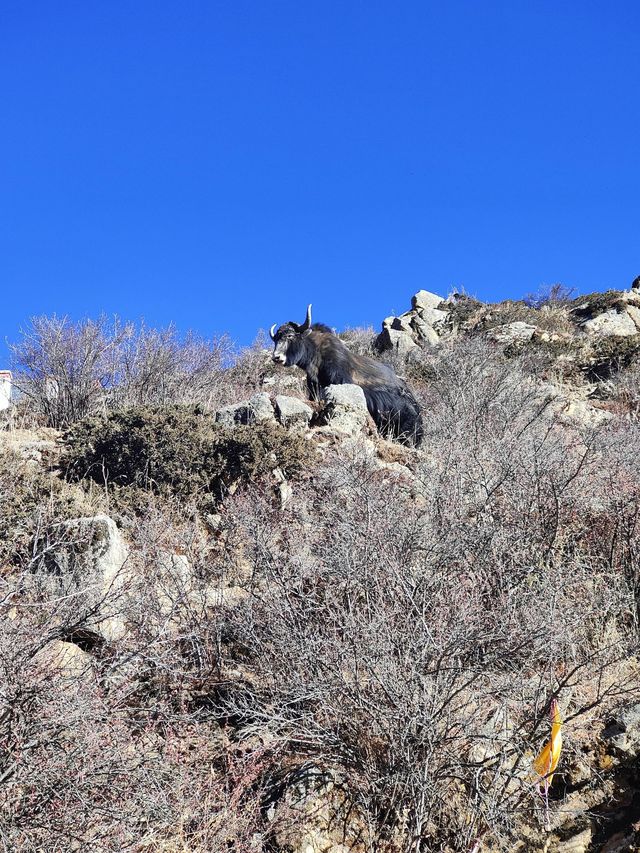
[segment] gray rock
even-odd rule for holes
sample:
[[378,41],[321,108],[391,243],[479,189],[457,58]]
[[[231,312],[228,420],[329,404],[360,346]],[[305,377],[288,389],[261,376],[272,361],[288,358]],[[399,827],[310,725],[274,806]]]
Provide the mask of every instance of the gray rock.
[[256,394],[248,400],[223,407],[216,412],[215,421],[225,427],[233,427],[239,424],[245,425],[275,419],[274,411],[269,396],[265,391]]
[[92,680],[95,686],[95,679],[92,679],[93,672],[93,660],[92,655],[81,649],[75,643],[54,639],[36,653],[33,660],[36,665],[43,666],[55,677],[73,682],[83,681],[87,686],[91,684]]
[[368,411],[364,392],[360,386],[352,384],[342,384],[340,385],[331,385],[324,389],[325,407],[323,413],[323,421],[336,431],[349,435],[357,435],[368,421]]
[[289,506],[293,496],[293,491],[281,468],[275,468],[273,471],[273,475],[276,482],[280,498],[280,508],[283,510]]
[[598,427],[614,418],[613,413],[593,406],[588,400],[575,400],[569,402],[561,411],[559,415],[560,422],[566,425],[570,425],[588,428],[594,428]]
[[400,316],[392,318],[392,321],[389,327],[394,330],[399,331],[407,332],[412,333],[412,327],[411,322],[412,314],[405,314]]
[[303,402],[297,398],[281,395],[277,395],[275,401],[277,418],[282,425],[288,428],[306,429],[310,422],[313,412],[311,408]]
[[412,297],[412,309],[398,316],[387,317],[383,322],[382,331],[375,341],[375,348],[380,352],[393,351],[405,360],[417,346],[424,343],[432,347],[439,346],[440,336],[448,333],[447,323],[449,312],[439,307],[444,303],[440,296],[424,291],[420,291]]
[[640,702],[621,709],[616,713],[613,720],[603,733],[604,740],[609,741],[617,752],[627,757],[637,757],[640,753]]
[[385,328],[376,339],[375,346],[379,352],[393,351],[403,358],[407,357],[411,351],[416,349],[417,345],[410,333],[389,328]]
[[285,481],[278,484],[278,488],[280,500],[280,507],[283,511],[289,506],[293,497],[293,490],[290,484]]
[[637,331],[640,331],[640,307],[634,304],[628,304],[626,308],[627,313],[634,323]]
[[505,345],[517,342],[526,342],[531,340],[536,331],[536,327],[523,321],[516,321],[511,323],[506,324],[492,328],[487,333],[488,338],[500,344]]
[[324,398],[328,406],[336,408],[342,408],[367,413],[367,407],[365,395],[363,390],[358,384],[341,384],[337,385],[329,385],[324,390]]
[[108,641],[119,639],[126,631],[123,617],[126,589],[130,581],[127,563],[129,551],[114,521],[103,513],[92,517],[69,520],[61,526],[63,535],[61,544],[53,550],[51,557],[55,577],[61,592],[69,596],[69,601],[73,603],[74,612],[67,615],[76,623],[85,623]]
[[425,308],[418,313],[419,317],[427,324],[438,330],[442,328],[449,312],[433,308]]
[[256,422],[261,422],[275,420],[275,416],[274,409],[268,393],[260,392],[252,396],[249,401],[249,408]]
[[271,393],[303,392],[304,384],[302,370],[289,373],[280,373],[276,375],[265,376],[262,381],[262,387],[270,389]]
[[603,313],[586,321],[582,325],[582,329],[590,335],[609,336],[630,336],[638,333],[635,323],[631,316],[626,312],[620,313],[614,308]]
[[437,294],[423,290],[419,290],[412,298],[412,307],[414,310],[437,309],[444,300],[442,297]]
[[412,327],[414,330],[414,337],[416,337],[422,342],[432,347],[438,346],[440,342],[440,336],[434,327],[416,315],[412,321]]
[[247,402],[225,406],[216,411],[215,421],[222,426],[228,428],[233,427],[238,424],[248,423],[248,406]]

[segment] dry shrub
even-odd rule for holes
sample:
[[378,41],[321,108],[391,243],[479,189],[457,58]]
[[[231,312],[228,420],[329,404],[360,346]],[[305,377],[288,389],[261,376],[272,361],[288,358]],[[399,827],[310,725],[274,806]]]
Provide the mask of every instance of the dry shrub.
[[133,407],[154,407],[172,404],[199,404],[213,410],[223,398],[224,372],[232,360],[233,352],[231,341],[225,336],[211,340],[206,340],[191,332],[181,336],[173,325],[159,330],[146,327],[143,322],[138,328],[130,323],[125,325],[125,332],[114,353],[114,379],[108,390],[107,406],[111,409],[121,409]]
[[524,299],[525,304],[535,308],[566,306],[570,303],[572,297],[575,292],[575,288],[569,287],[560,283],[556,283],[551,285],[543,286],[534,293],[527,294]]
[[261,330],[250,346],[240,350],[225,371],[221,388],[221,404],[233,403],[247,398],[259,391],[263,390],[263,382],[267,374],[276,374],[284,370],[279,366],[274,364],[271,359],[272,345],[264,330]]
[[[623,421],[601,433],[560,427],[520,356],[510,359],[477,337],[428,354],[429,378],[419,388],[426,408],[424,449],[412,459],[417,478],[343,449],[327,450],[324,464],[296,483],[286,512],[260,478],[272,447],[256,426],[220,432],[205,415],[153,412],[149,421],[92,420],[77,433],[79,474],[96,464],[96,443],[107,434],[109,458],[127,460],[127,476],[148,485],[147,442],[161,460],[162,440],[179,456],[167,459],[166,498],[149,491],[149,506],[130,528],[132,579],[123,613],[128,632],[118,642],[104,643],[73,676],[55,674],[41,656],[73,618],[73,603],[32,580],[37,564],[2,581],[0,600],[0,778],[0,838],[6,849],[72,849],[178,851],[277,849],[278,828],[269,819],[286,799],[287,785],[313,767],[336,775],[346,814],[358,814],[361,851],[470,851],[479,838],[493,849],[513,850],[527,823],[540,835],[540,805],[529,772],[531,758],[547,736],[547,700],[557,695],[565,718],[566,756],[590,745],[582,741],[613,706],[638,698],[638,680],[628,665],[640,638],[639,427]],[[226,495],[214,518],[184,513],[184,494],[171,497],[173,481],[196,464],[184,445],[219,441],[220,456],[247,472],[248,486]],[[285,469],[296,472],[311,454],[303,440]],[[554,781],[554,795],[562,796],[564,763]],[[128,436],[145,439],[135,452],[127,447]],[[251,431],[257,444],[246,450],[243,429]],[[5,487],[19,495],[20,484],[6,478]]]
[[[519,506],[505,506],[505,495],[492,497],[475,524],[436,496],[427,506],[417,504],[405,487],[362,465],[339,465],[316,482],[317,493],[307,495],[306,511],[278,532],[271,507],[255,496],[252,509],[243,498],[242,511],[254,569],[251,600],[228,616],[226,653],[252,673],[251,681],[215,700],[222,714],[242,720],[243,735],[265,731],[289,743],[302,764],[311,755],[320,765],[344,770],[352,799],[377,828],[373,850],[393,841],[397,849],[424,850],[446,843],[454,850],[467,850],[482,831],[505,840],[536,801],[527,785],[527,754],[543,733],[538,729],[549,692],[571,697],[571,714],[582,713],[605,700],[604,687],[598,695],[598,675],[633,646],[623,641],[631,602],[625,584],[612,584],[610,567],[592,568],[585,556],[563,555],[561,548],[545,559],[556,522],[551,516],[552,494],[548,492],[548,505],[529,514],[541,529],[529,548]],[[530,504],[537,490],[534,477],[521,480],[522,503]],[[616,648],[609,633],[611,617],[616,621]],[[617,683],[611,693],[624,694],[625,685]],[[521,479],[518,465],[509,479]],[[305,522],[312,505],[313,524]]]
[[632,364],[627,368],[614,373],[608,390],[612,399],[619,402],[623,407],[623,409],[631,419],[637,420],[640,413],[640,363],[637,362]]
[[590,381],[598,381],[607,380],[620,371],[632,365],[640,355],[640,334],[628,336],[607,336],[594,339],[582,365],[585,374]]
[[173,406],[157,409],[129,409],[82,421],[70,429],[64,437],[65,448],[60,464],[69,477],[75,479],[89,478],[106,486],[137,487],[205,506],[213,499],[220,499],[232,484],[261,477],[279,467],[287,477],[296,477],[303,469],[307,455],[307,445],[301,437],[288,432],[277,424],[267,423],[224,429],[215,424],[213,417],[196,408]]
[[475,320],[480,314],[485,305],[479,300],[466,294],[457,294],[455,301],[448,301],[441,307],[449,312],[448,323],[452,328],[460,328],[464,330],[475,325]]
[[22,407],[28,409],[48,426],[62,428],[109,408],[117,409],[134,406],[156,406],[168,403],[199,403],[213,409],[219,402],[222,376],[232,357],[232,347],[227,337],[207,341],[191,333],[182,337],[173,326],[158,330],[102,316],[96,320],[75,321],[54,316],[33,317],[18,343],[11,346],[15,385],[23,397]]
[[523,300],[506,300],[500,303],[488,304],[463,294],[457,296],[455,301],[447,301],[442,307],[449,313],[445,324],[452,330],[457,330],[466,335],[475,335],[482,334],[490,329],[515,322],[525,322],[551,334],[567,334],[575,331],[567,310],[568,303],[565,298],[555,297],[553,290],[549,293],[542,291],[537,296],[529,295]]
[[360,355],[371,357],[376,357],[375,342],[377,335],[373,328],[369,327],[355,327],[348,328],[338,333],[338,337],[343,341],[350,351]]
[[113,352],[123,340],[124,330],[102,317],[97,320],[74,322],[66,317],[53,316],[33,317],[28,327],[22,331],[22,341],[11,346],[15,385],[28,401],[33,412],[42,418],[47,426],[59,428],[74,422],[94,412],[104,402],[105,390],[114,380]]
[[44,470],[35,463],[26,460],[16,451],[10,448],[0,447],[0,566],[4,563],[21,564],[24,568],[38,561],[48,538],[55,537],[55,532],[61,521],[86,512],[87,506],[81,491],[66,483],[52,472]]
[[[212,699],[220,714],[241,721],[241,736],[267,731],[295,752],[301,765],[308,759],[346,772],[351,797],[377,830],[373,848],[470,850],[478,835],[507,846],[516,840],[516,825],[535,813],[537,800],[529,784],[529,758],[544,735],[545,708],[550,695],[559,695],[568,717],[581,722],[596,710],[637,694],[637,684],[621,663],[637,646],[637,531],[632,522],[639,510],[640,485],[633,469],[640,438],[625,432],[625,448],[617,435],[572,435],[556,426],[546,401],[514,363],[477,341],[439,357],[430,404],[426,457],[417,487],[361,461],[336,461],[316,476],[313,487],[301,492],[284,528],[272,503],[254,492],[230,500],[226,510],[243,530],[245,550],[252,571],[247,605],[226,614],[224,655],[251,675],[240,686]],[[617,503],[614,482],[627,484]]]
[[[132,635],[127,648],[95,658],[55,639],[55,602],[40,601],[36,619],[16,596],[11,616],[0,634],[0,843],[5,850],[38,851],[45,850],[176,851],[247,850],[263,824],[259,777],[274,756],[257,746],[247,754],[228,746],[218,724],[170,699],[175,682],[154,678],[149,662],[155,646],[137,645]],[[163,672],[183,666],[177,638],[163,638]]]
[[248,850],[266,833],[261,782],[279,764],[279,743],[231,742],[226,723],[211,701],[230,681],[219,655],[224,635],[224,612],[217,593],[224,549],[213,547],[200,521],[181,518],[166,502],[154,504],[132,531],[129,582],[115,600],[109,591],[98,605],[107,612],[116,606],[128,628],[119,641],[100,639],[100,620],[82,621],[76,593],[42,582],[46,568],[40,563],[0,580],[0,846],[7,850],[183,851]]
[[618,310],[623,311],[626,307],[626,303],[621,297],[620,291],[614,290],[610,290],[605,292],[597,292],[577,297],[571,304],[571,311],[578,320],[588,319],[610,310]]

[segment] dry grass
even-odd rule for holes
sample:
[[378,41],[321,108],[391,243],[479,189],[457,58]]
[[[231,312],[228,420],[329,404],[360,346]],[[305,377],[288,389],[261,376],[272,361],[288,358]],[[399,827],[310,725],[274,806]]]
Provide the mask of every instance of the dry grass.
[[[567,762],[579,755],[597,775],[607,761],[597,737],[610,710],[640,698],[632,662],[640,640],[640,477],[640,430],[632,419],[619,419],[601,432],[559,426],[523,355],[509,359],[477,336],[426,354],[415,383],[425,407],[425,443],[418,453],[384,446],[381,457],[413,469],[380,468],[379,461],[328,446],[319,465],[293,485],[293,498],[284,511],[270,481],[247,477],[217,505],[215,513],[185,511],[184,495],[147,493],[147,503],[122,520],[130,548],[128,585],[99,606],[119,608],[127,631],[119,640],[90,644],[89,626],[78,624],[74,595],[45,581],[55,562],[45,559],[64,518],[108,507],[109,488],[86,493],[64,483],[46,458],[29,462],[13,450],[0,454],[0,513],[5,561],[0,580],[0,850],[280,851],[302,835],[306,818],[287,795],[319,768],[340,783],[337,813],[344,821],[322,828],[336,847],[357,826],[359,851],[470,851],[479,837],[492,849],[511,850],[524,835],[543,836],[540,803],[531,784],[530,760],[547,735],[547,703],[557,695],[565,716]],[[51,665],[57,642],[66,636],[92,650],[67,672]],[[261,381],[257,350],[235,366],[230,395]],[[634,367],[614,376],[619,399],[630,394]],[[177,431],[171,440],[188,450],[194,436]]]

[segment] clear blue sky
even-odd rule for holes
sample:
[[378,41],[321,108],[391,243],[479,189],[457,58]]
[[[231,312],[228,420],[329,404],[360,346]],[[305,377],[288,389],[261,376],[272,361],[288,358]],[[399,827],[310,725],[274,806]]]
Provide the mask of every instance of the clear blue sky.
[[2,296],[0,338],[15,338],[19,326],[32,314],[58,312],[78,317],[107,312],[210,334],[226,330],[246,344],[260,327],[303,316],[307,301],[315,303],[315,317],[336,326],[379,323],[389,312],[405,310],[414,291],[422,287],[445,294],[454,285],[485,299],[513,298],[558,280],[581,291],[626,287],[640,272],[640,3],[636,0],[549,2],[455,0],[396,2],[153,0],[90,2],[3,0],[0,7],[0,281]]

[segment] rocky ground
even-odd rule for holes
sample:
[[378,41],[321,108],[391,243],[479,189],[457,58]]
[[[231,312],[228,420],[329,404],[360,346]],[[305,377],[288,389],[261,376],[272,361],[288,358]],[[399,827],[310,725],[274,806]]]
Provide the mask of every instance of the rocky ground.
[[[637,658],[640,603],[640,428],[640,287],[628,291],[487,305],[464,295],[415,294],[407,313],[386,319],[376,339],[352,333],[349,344],[392,361],[414,388],[424,408],[425,442],[417,451],[379,438],[358,386],[331,386],[320,404],[306,401],[300,375],[273,367],[259,351],[250,384],[229,369],[227,404],[182,416],[146,411],[109,427],[109,446],[98,452],[109,417],[97,409],[90,425],[54,431],[15,410],[0,435],[0,808],[0,839],[5,850],[280,851],[290,853],[365,851],[640,851],[640,687]],[[546,802],[531,762],[549,735],[548,705],[557,696],[564,721],[563,753]]]

